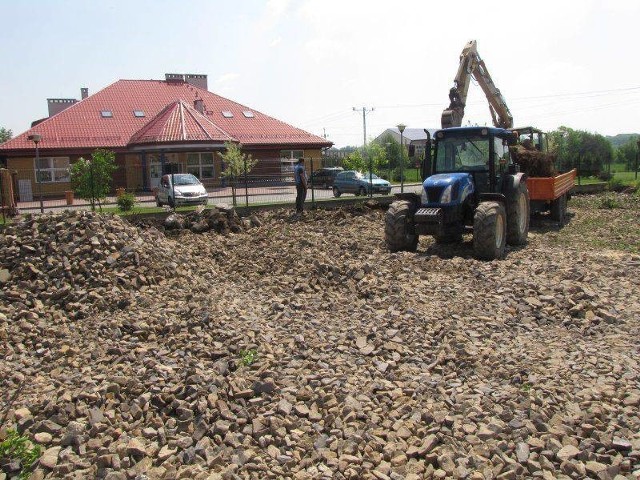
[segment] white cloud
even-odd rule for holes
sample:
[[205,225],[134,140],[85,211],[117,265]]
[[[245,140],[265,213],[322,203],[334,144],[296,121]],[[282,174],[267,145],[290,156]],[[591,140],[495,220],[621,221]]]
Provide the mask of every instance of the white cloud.
[[273,48],[274,47],[278,46],[282,41],[282,37],[278,37],[271,41],[272,42],[268,45]]

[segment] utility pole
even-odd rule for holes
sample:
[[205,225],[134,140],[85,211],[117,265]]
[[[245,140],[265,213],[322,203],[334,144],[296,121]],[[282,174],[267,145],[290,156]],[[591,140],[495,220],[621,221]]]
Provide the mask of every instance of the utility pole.
[[363,133],[364,133],[363,137],[364,141],[363,145],[366,146],[366,114],[374,111],[376,107],[369,108],[363,107],[359,109],[355,107],[353,107],[353,111],[362,112],[363,124]]
[[[361,109],[356,109],[356,107],[353,107],[353,111],[361,111],[363,119],[363,158],[366,159],[367,152],[366,151],[366,114],[371,112],[376,109],[373,107],[369,109],[363,106]],[[372,158],[369,158],[369,191],[368,193],[371,198],[372,196],[373,192],[372,173],[373,175],[372,169],[373,165],[372,164]]]

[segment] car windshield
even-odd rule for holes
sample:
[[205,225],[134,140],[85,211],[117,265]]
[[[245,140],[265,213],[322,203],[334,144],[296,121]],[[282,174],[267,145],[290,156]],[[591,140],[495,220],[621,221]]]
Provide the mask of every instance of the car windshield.
[[370,175],[367,171],[366,173],[356,172],[356,178],[363,179],[369,179],[370,177],[375,180],[380,178],[375,174],[371,173]]
[[489,138],[485,136],[466,136],[458,137],[456,136],[438,140],[437,146],[436,167],[436,172],[476,171],[488,169],[487,164],[489,160]]
[[173,174],[174,179],[174,183],[176,186],[185,185],[197,185],[201,183],[194,175],[190,174]]

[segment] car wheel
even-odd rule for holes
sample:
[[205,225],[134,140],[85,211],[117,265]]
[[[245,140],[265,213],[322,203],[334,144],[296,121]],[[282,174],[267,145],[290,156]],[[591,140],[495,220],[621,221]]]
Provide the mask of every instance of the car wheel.
[[174,199],[170,196],[168,198],[168,204],[171,208],[175,208],[175,203]]
[[364,196],[368,195],[367,194],[366,188],[361,186],[358,191],[357,195]]
[[162,207],[163,205],[163,204],[160,200],[158,196],[156,196],[156,204],[158,207]]
[[341,193],[339,189],[338,188],[334,186],[333,189],[333,194],[336,198],[340,197]]

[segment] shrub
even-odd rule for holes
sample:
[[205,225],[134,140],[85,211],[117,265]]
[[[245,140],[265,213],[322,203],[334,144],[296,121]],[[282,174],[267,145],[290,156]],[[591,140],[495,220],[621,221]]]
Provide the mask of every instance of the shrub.
[[597,178],[602,181],[608,181],[612,179],[613,177],[614,176],[610,173],[606,171],[602,171],[598,173]]
[[117,204],[118,208],[121,212],[126,212],[132,210],[135,203],[135,196],[131,193],[126,192],[118,196],[117,200]]
[[623,183],[620,179],[613,178],[608,181],[608,190],[618,192],[620,192],[625,189],[625,185]]
[[613,195],[605,195],[599,199],[598,208],[603,209],[615,209],[620,208],[620,203],[617,198]]
[[115,153],[111,151],[102,149],[98,149],[92,154],[92,158],[88,160],[81,158],[70,167],[71,181],[76,195],[80,198],[89,200],[91,204],[92,210],[95,210],[96,202],[102,211],[102,203],[111,188],[112,176],[117,169],[115,162]]

